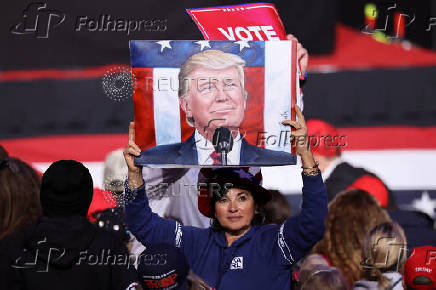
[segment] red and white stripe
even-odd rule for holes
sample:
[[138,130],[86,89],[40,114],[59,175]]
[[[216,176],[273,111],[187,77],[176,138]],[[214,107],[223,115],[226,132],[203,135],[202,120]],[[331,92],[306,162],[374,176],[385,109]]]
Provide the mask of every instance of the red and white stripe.
[[[343,151],[343,159],[356,166],[361,166],[377,174],[393,190],[419,189],[436,190],[436,180],[434,176],[436,169],[436,128],[398,128],[338,128],[339,134],[347,136],[347,144]],[[89,168],[94,180],[94,184],[101,187],[103,182],[103,170],[105,157],[109,152],[126,146],[128,138],[127,134],[103,134],[99,135],[76,135],[30,138],[1,140],[0,144],[6,148],[10,154],[32,164],[43,173],[52,162],[61,159],[74,159],[83,162]],[[300,175],[301,168],[298,166],[270,167],[262,169],[263,183],[266,187],[279,189],[286,193],[300,193],[302,185]]]

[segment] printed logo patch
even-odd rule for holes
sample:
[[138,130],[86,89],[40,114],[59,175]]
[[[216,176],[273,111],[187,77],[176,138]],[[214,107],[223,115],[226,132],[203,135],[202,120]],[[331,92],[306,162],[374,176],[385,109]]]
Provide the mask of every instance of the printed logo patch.
[[231,263],[230,268],[232,270],[239,269],[243,269],[243,257],[234,257]]

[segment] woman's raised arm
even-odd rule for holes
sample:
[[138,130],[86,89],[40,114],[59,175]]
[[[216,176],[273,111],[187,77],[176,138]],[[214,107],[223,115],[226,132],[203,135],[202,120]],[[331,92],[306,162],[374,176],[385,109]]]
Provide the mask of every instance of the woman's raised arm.
[[135,140],[135,123],[130,121],[129,128],[129,138],[127,146],[123,152],[124,156],[128,169],[128,178],[127,183],[130,189],[140,188],[143,183],[142,167],[138,166],[134,164],[134,156],[140,156],[141,152],[140,148],[136,145]]
[[139,156],[141,151],[135,142],[135,125],[132,121],[129,126],[129,141],[123,153],[128,169],[128,177],[125,186],[125,211],[126,221],[129,229],[136,238],[142,243],[165,243],[174,245],[180,248],[181,244],[181,226],[178,222],[160,217],[151,210],[146,193],[146,187],[143,178],[142,171],[142,167],[134,164],[134,157]]
[[308,146],[308,142],[307,129],[304,117],[298,106],[296,106],[296,110],[298,121],[284,121],[283,123],[291,126],[296,129],[291,134],[295,141],[296,152],[301,158],[303,171],[302,172],[303,185],[302,194],[303,199],[301,212],[296,216],[290,218],[281,226],[279,234],[279,245],[283,254],[289,263],[293,263],[302,257],[323,237],[325,230],[325,220],[327,216],[327,193],[317,164]]

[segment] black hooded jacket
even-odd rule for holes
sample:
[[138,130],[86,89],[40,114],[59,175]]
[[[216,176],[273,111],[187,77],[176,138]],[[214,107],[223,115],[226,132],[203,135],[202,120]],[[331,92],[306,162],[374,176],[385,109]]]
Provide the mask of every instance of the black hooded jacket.
[[0,241],[0,263],[1,279],[0,289],[39,289],[43,290],[56,289],[70,289],[75,290],[90,289],[133,289],[138,279],[134,265],[130,263],[126,247],[116,236],[105,230],[96,227],[83,217],[76,217],[44,219],[35,226],[26,228]]

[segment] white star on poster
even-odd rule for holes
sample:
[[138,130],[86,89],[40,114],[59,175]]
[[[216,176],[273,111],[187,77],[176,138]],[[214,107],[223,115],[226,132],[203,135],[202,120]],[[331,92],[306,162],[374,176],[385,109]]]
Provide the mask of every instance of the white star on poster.
[[240,47],[239,48],[241,52],[244,48],[250,48],[249,43],[248,45],[248,41],[245,41],[242,40],[234,42],[238,44],[239,44]]
[[411,206],[418,210],[427,214],[433,218],[435,217],[435,213],[434,213],[436,206],[436,200],[431,199],[427,191],[424,191],[422,194],[420,199],[414,199]]
[[160,41],[156,42],[156,43],[161,45],[161,48],[160,52],[164,52],[163,51],[165,48],[172,49],[171,44],[170,46],[170,41]]
[[208,40],[202,40],[200,41],[196,41],[195,43],[200,45],[200,49],[202,52],[205,47],[211,48],[210,44]]

